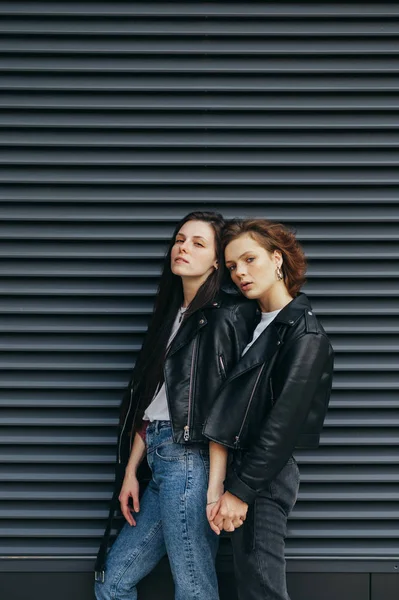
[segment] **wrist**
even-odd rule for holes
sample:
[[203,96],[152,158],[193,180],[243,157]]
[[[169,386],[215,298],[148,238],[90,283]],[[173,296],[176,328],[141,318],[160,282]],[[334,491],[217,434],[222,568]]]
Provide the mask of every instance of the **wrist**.
[[132,465],[130,466],[128,465],[125,470],[125,476],[129,478],[136,478],[137,476],[137,471],[138,465]]
[[219,500],[219,499],[223,494],[223,486],[219,486],[217,487],[212,487],[208,488],[207,495],[207,503]]

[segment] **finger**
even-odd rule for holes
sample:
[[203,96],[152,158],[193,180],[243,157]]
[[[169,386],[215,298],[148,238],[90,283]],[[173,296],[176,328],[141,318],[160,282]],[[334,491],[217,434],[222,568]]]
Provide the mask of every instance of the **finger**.
[[223,529],[228,532],[233,532],[235,528],[231,520],[229,519],[225,519],[223,523]]
[[211,513],[210,507],[207,507],[206,513],[208,522],[211,523],[213,522],[213,519]]
[[243,521],[240,519],[234,519],[233,521],[233,525],[235,529],[236,529],[243,525]]
[[131,511],[131,510],[128,504],[129,496],[126,494],[121,494],[120,499],[120,505],[121,511],[123,515],[126,520],[131,526],[136,524],[132,516]]
[[127,507],[128,499],[128,498],[126,494],[122,493],[119,496],[120,507],[123,514],[124,508],[126,505]]
[[133,506],[135,513],[139,513],[140,509],[140,505],[139,498],[137,493],[135,493],[132,497],[133,502]]
[[131,513],[129,507],[125,506],[120,508],[122,509],[121,510],[123,515],[126,520],[131,526],[135,525],[135,522]]
[[223,526],[224,519],[218,515],[213,521],[213,522],[217,528],[218,527],[220,530]]
[[219,512],[220,504],[220,499],[216,504],[212,505],[211,508],[210,517],[212,521],[218,513]]
[[215,534],[220,535],[220,528],[216,526],[214,522],[213,521],[209,521],[209,523],[210,527]]

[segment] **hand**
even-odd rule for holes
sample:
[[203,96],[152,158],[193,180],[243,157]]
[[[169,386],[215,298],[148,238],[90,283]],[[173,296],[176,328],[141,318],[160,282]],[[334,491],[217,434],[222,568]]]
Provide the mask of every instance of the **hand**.
[[248,508],[248,504],[244,502],[229,492],[228,491],[224,493],[219,502],[217,514],[213,514],[213,522],[215,527],[220,530],[224,529],[226,531],[231,532],[242,525],[246,518]]
[[219,527],[216,526],[214,522],[214,518],[217,514],[219,510],[220,506],[221,498],[215,502],[210,503],[212,504],[207,504],[206,509],[207,518],[210,526],[213,531],[218,535],[220,535],[220,531]]
[[219,482],[216,484],[208,486],[207,497],[206,513],[209,524],[212,530],[218,535],[220,534],[220,530],[214,524],[213,520],[219,509],[220,504],[220,500],[224,492],[223,483]]
[[[127,522],[132,526],[136,526],[136,522],[132,515],[132,511],[138,513],[140,509],[139,496],[139,483],[135,473],[126,472],[119,497],[121,511]],[[129,505],[129,498],[132,498],[133,510]]]

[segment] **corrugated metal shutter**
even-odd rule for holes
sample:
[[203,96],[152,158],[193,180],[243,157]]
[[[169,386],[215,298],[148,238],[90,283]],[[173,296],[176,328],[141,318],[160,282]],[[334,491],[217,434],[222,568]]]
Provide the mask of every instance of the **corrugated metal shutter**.
[[15,2],[0,2],[0,171],[1,343],[0,432],[0,554],[4,556],[95,556],[112,486],[117,407],[150,313],[165,244],[174,223],[190,209],[208,206],[231,216],[256,215],[282,220],[295,226],[311,260],[307,289],[332,338],[337,354],[333,400],[319,451],[299,454],[302,477],[300,500],[291,521],[287,553],[291,558],[388,557],[398,553],[399,480],[398,277],[398,56],[399,8],[397,3],[190,2]]

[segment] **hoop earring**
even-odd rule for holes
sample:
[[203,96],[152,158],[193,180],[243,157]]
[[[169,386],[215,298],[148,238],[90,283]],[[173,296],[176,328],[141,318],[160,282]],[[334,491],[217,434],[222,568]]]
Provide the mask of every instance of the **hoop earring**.
[[276,271],[277,280],[283,280],[284,277],[283,272],[280,266],[277,266]]

